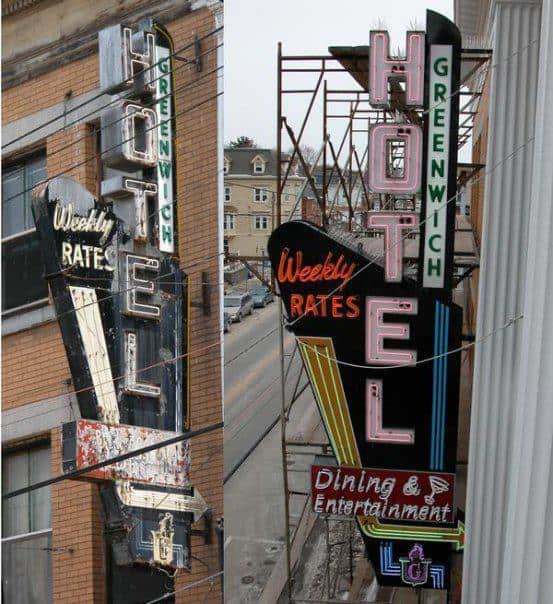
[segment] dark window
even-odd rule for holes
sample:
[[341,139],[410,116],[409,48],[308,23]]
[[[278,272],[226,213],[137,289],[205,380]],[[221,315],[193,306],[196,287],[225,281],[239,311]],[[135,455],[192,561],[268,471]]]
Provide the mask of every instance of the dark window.
[[3,169],[2,177],[2,310],[6,311],[47,297],[47,286],[43,276],[43,267],[38,236],[34,230],[34,222],[31,203],[33,186],[46,179],[46,155],[41,153]]
[[42,153],[27,160],[7,168],[2,172],[2,196],[3,200],[2,211],[2,239],[34,228],[34,220],[31,207],[32,194],[31,189],[38,183],[46,179],[46,155]]
[[[51,581],[51,500],[50,486],[4,500],[2,510],[2,586],[3,596],[6,602],[17,602],[23,604],[39,604],[52,602]],[[2,457],[2,489],[5,493],[51,478],[50,446],[44,445],[4,453]]]

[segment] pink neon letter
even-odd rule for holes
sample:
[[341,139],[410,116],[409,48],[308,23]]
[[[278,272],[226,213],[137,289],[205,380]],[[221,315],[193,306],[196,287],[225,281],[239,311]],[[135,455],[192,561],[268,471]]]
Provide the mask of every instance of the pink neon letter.
[[380,442],[396,444],[414,444],[415,439],[414,434],[414,430],[408,429],[391,428],[383,429],[383,385],[382,380],[366,380],[366,440],[369,442]]
[[[421,181],[422,145],[422,130],[419,126],[411,124],[378,124],[371,127],[369,145],[370,166],[369,173],[369,186],[372,191],[382,193],[414,194],[420,190]],[[388,147],[393,142],[402,143],[404,147],[403,170],[398,174],[394,174],[394,168],[390,163]]]
[[423,105],[424,99],[423,81],[424,75],[424,32],[408,32],[406,41],[407,55],[405,59],[391,59],[389,53],[389,37],[386,31],[371,31],[369,55],[370,62],[369,73],[369,103],[376,108],[388,108],[388,80],[405,81],[405,105],[413,107]]
[[402,230],[416,228],[418,224],[418,215],[414,213],[395,213],[375,212],[369,214],[369,226],[374,227],[384,228],[385,267],[385,278],[386,282],[401,282],[403,274],[403,246],[401,240]]
[[388,313],[416,315],[418,310],[417,299],[407,299],[375,297],[366,297],[366,362],[371,364],[386,365],[404,365],[414,363],[416,359],[416,351],[399,349],[384,349],[384,339],[392,339],[405,340],[409,339],[409,325],[405,323],[389,323],[383,321],[383,314]]

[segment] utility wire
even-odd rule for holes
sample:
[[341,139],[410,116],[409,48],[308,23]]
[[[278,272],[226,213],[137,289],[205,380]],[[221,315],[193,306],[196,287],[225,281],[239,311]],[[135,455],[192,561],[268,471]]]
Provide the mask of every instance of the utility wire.
[[[522,148],[528,145],[534,138],[533,136],[522,145],[518,147],[510,154],[495,164],[491,169],[476,177],[473,178],[476,181],[491,173],[498,167],[513,156]],[[364,265],[350,277],[349,282],[353,279],[368,267],[376,262],[375,258],[368,263]],[[341,288],[343,286],[339,286],[324,296],[315,306],[321,303],[321,301],[328,298]],[[306,316],[305,311],[304,313],[292,321],[288,323],[288,329],[289,328]],[[261,341],[267,337],[272,332],[270,332],[250,345],[248,348],[251,349]],[[452,201],[457,198],[458,193],[446,201],[442,207],[438,211],[446,207]],[[94,386],[77,391],[73,391],[76,394],[83,391],[94,389]],[[232,358],[224,365],[226,366],[235,360],[241,353]],[[399,244],[408,237],[408,232],[407,235],[398,240],[397,244]],[[124,376],[121,376],[113,380],[109,380],[109,382],[124,378]],[[426,219],[418,224],[418,225],[425,223]],[[136,371],[138,372],[148,369],[146,368]],[[169,361],[165,361],[162,363],[171,362]],[[75,312],[74,310],[66,312]]]
[[198,429],[178,434],[175,436],[111,458],[83,468],[39,482],[33,484],[7,493],[2,495],[2,499],[8,499],[69,479],[74,479],[112,464],[124,461],[140,455],[208,433],[223,428],[224,422],[219,422]]
[[[107,94],[105,91],[101,91],[93,97],[71,108],[62,115],[51,119],[19,136],[5,144],[4,148],[8,147],[28,136],[65,117],[71,113]],[[202,37],[174,51],[150,67],[143,68],[137,71],[134,75],[134,78],[158,66],[169,57],[171,58],[192,47],[199,41],[200,42],[213,35],[223,30],[223,25],[209,32]],[[122,96],[117,99],[111,101],[99,109],[100,110],[119,100],[122,100],[126,96]],[[84,117],[67,125],[60,129],[61,132],[66,128],[83,119],[88,116]],[[122,80],[118,85],[122,85],[126,82]]]
[[[376,264],[377,260],[382,260],[385,256],[382,254],[375,257],[366,264],[359,268],[349,279],[326,294],[319,299],[314,306],[314,308],[338,291],[347,283],[351,281],[370,266]],[[527,141],[513,150],[511,153],[496,163],[493,167],[479,175],[469,179],[473,182],[477,182],[497,169],[501,165],[510,159],[523,148],[532,142],[535,137],[530,137]],[[406,229],[406,233],[403,237],[399,238],[395,245],[390,247],[389,250],[401,244],[407,239],[411,233],[417,231],[414,229]],[[460,192],[457,192],[440,207],[434,212],[436,213],[448,207],[449,203],[457,199]],[[287,324],[289,328],[305,317],[306,313],[304,312],[295,319]],[[430,216],[420,221],[417,230],[421,225],[425,223],[432,217]]]
[[[94,160],[101,159],[105,154],[117,148],[134,139],[132,136],[98,153],[94,153],[82,161],[72,165],[56,174],[37,183],[35,185],[4,199],[3,203],[15,200],[26,193],[31,192],[33,189],[69,172]],[[219,92],[184,110],[173,114],[173,115],[159,122],[148,128],[144,128],[144,133],[148,132],[161,126],[162,124],[170,122],[178,117],[188,113],[209,102],[223,95],[225,92]]]
[[[175,362],[180,359],[195,355],[206,350],[213,348],[220,345],[220,340],[217,340],[217,342],[191,350],[185,353],[177,355],[172,358],[156,362],[142,368],[135,369],[137,374],[153,368],[163,366]],[[121,375],[93,385],[63,393],[66,395],[75,395],[94,390],[98,387],[117,382],[125,378],[126,374]],[[31,394],[42,391],[44,387],[40,386],[30,390],[26,390],[26,394]],[[106,369],[95,372],[91,372],[90,375],[98,375],[106,373]]]
[[[91,302],[84,304],[77,309],[73,308],[56,315],[56,319],[71,314],[73,314],[82,309],[116,297],[117,296],[128,292],[137,288],[138,286],[137,285],[120,290],[98,299],[96,302]],[[195,261],[197,262],[186,267],[178,267],[184,271],[190,268],[196,264],[203,264],[205,261],[218,256],[224,255],[224,252],[218,252],[217,254],[204,258],[200,261]],[[175,273],[168,272],[151,279],[153,281],[160,278],[167,277]],[[69,270],[63,271],[65,275],[71,278],[79,278],[72,275],[69,271],[75,267],[68,267]]]
[[472,342],[436,355],[418,360],[410,363],[403,363],[399,365],[390,365],[386,366],[374,365],[357,364],[339,360],[336,358],[332,358],[327,354],[321,352],[315,347],[305,343],[301,343],[302,347],[309,349],[319,356],[333,363],[353,368],[364,369],[368,369],[387,370],[408,367],[413,367],[454,354],[467,350],[488,339],[497,333],[506,329],[524,317],[520,314],[509,319],[502,325],[496,328]]
[[[49,158],[68,149],[77,144],[100,133],[110,127],[126,119],[124,115],[100,127],[96,127],[90,132],[48,153]],[[202,80],[223,68],[222,65],[205,73],[197,79],[182,86],[176,88],[172,91],[147,103],[140,105],[147,108],[153,108],[162,101],[168,98],[172,98],[173,95],[187,89],[197,86]],[[93,111],[69,124],[64,128],[81,123],[87,118],[95,114],[111,104],[119,101],[117,100],[100,109]],[[204,56],[221,48],[224,44],[220,44],[213,49],[202,54]],[[186,64],[181,67],[189,67],[192,65]],[[60,129],[53,134],[56,134],[64,130]],[[18,193],[20,196],[22,193]]]
[[[521,53],[532,45],[538,42],[538,40],[534,40],[520,49],[512,53],[494,65],[490,66],[490,70],[499,66],[502,62],[506,62],[510,60],[514,57]],[[37,186],[54,178],[61,175],[94,159],[98,158],[98,154],[94,155],[84,161],[69,168],[69,169],[62,172],[36,184],[35,186]],[[463,90],[459,88],[444,99],[439,101],[437,104],[424,111],[420,112],[421,116],[429,112],[435,108],[461,92]],[[5,199],[4,198],[4,202],[7,202],[17,198],[21,195],[32,190],[35,187],[32,187],[12,196]],[[155,126],[149,129],[146,129],[145,132],[146,132],[155,127],[157,127],[162,123],[164,123],[176,118],[177,116],[182,114],[184,112],[179,112],[179,113],[161,122]],[[205,36],[212,35],[216,33],[222,29],[222,27],[211,32]],[[115,99],[103,107],[106,107],[122,99]],[[103,154],[113,149],[120,145],[116,145],[108,149],[103,152]],[[83,117],[73,123],[81,122],[86,116]],[[121,145],[133,139],[130,138],[122,142]],[[232,183],[238,186],[248,186],[246,185],[241,185],[236,183]],[[268,189],[262,189],[273,193],[275,192]],[[53,118],[54,121],[64,116],[61,116],[57,118]],[[181,50],[179,50],[172,54],[177,54]],[[154,105],[158,103],[160,99],[158,99],[154,104]],[[152,68],[146,68],[142,71],[145,71]],[[12,144],[16,139],[6,145]],[[74,111],[77,107],[75,107],[70,111]],[[39,129],[45,126],[42,126],[37,128]],[[26,133],[24,136],[28,135],[30,133]],[[224,93],[219,93],[218,96]],[[75,141],[73,144],[80,141]],[[220,45],[216,47],[218,49]],[[205,52],[211,52],[209,50]],[[120,119],[115,121],[120,121],[121,117]],[[189,108],[194,109],[195,107]],[[141,72],[138,72],[136,75]],[[171,71],[173,71],[174,67]]]
[[[534,138],[533,136],[522,145],[518,147],[510,154],[495,164],[491,169],[476,177],[473,179],[476,181],[491,173],[501,165],[516,154],[520,149],[528,145]],[[350,281],[360,274],[363,270],[376,263],[377,257],[364,265],[349,278],[348,282]],[[339,290],[344,285],[340,285],[327,294],[322,297],[315,305],[316,306]],[[286,325],[289,328],[306,316],[305,312]],[[457,197],[458,193],[444,203],[437,211],[443,210],[447,205]],[[260,339],[249,346],[250,349],[270,334],[267,334]],[[409,236],[409,231],[405,236],[399,239],[396,245],[401,243]],[[419,223],[419,225],[426,223],[427,218]],[[228,363],[232,362],[234,359],[233,357]],[[92,389],[90,387],[84,390]],[[125,376],[121,376],[120,379]]]

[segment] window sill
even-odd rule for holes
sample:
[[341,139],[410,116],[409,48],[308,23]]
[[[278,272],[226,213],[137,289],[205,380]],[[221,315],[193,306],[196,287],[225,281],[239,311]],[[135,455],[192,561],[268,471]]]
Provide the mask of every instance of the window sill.
[[6,336],[35,327],[41,324],[55,320],[56,316],[53,306],[49,304],[48,298],[42,298],[26,305],[7,310],[2,313],[2,336]]
[[32,538],[52,533],[52,527],[47,529],[43,529],[36,531],[16,535],[7,537],[2,537],[1,541],[2,544],[16,541],[21,540],[32,539]]

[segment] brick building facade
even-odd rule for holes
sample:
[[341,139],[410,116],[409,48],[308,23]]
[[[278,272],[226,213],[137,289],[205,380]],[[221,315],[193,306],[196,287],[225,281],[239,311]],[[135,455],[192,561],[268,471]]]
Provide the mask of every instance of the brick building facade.
[[[191,430],[222,421],[221,338],[219,276],[222,265],[222,234],[217,226],[222,219],[219,140],[221,129],[220,77],[222,30],[222,7],[222,2],[135,1],[82,3],[60,0],[53,2],[2,2],[4,49],[3,64],[3,271],[2,392],[3,492],[10,491],[61,474],[60,424],[80,417],[72,379],[54,309],[49,300],[26,190],[32,185],[63,172],[99,196],[103,167],[97,158],[100,109],[110,97],[100,94],[97,39],[99,29],[121,22],[133,27],[144,17],[158,20],[172,36],[175,50],[187,46],[174,70],[176,139],[178,257],[189,282],[189,406]],[[223,436],[220,430],[195,438],[191,446],[191,478],[212,511],[208,544],[203,535],[191,536],[192,571],[179,571],[174,579],[157,571],[151,571],[156,592],[136,594],[130,586],[134,578],[115,574],[106,547],[102,507],[97,483],[69,480],[5,501],[3,513],[3,600],[7,602],[99,603],[116,601],[145,602],[161,593],[176,592],[164,602],[221,602],[221,578],[208,579],[221,569],[219,522],[223,517]],[[193,528],[206,528],[203,518]],[[122,592],[128,592],[128,600],[117,599]]]

